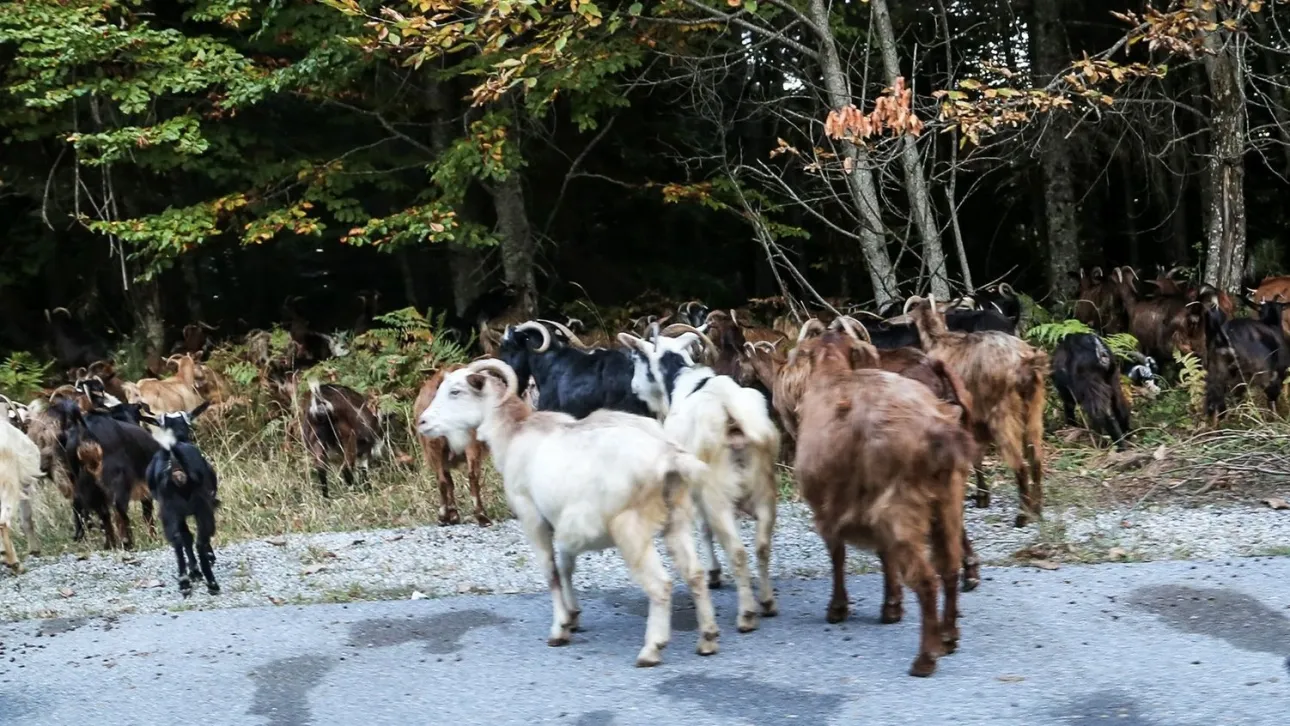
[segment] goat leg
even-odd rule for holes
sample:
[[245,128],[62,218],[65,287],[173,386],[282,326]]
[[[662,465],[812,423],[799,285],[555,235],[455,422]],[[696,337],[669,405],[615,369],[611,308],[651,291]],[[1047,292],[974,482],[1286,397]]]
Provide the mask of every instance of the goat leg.
[[156,537],[157,533],[154,516],[154,502],[150,499],[142,499],[140,503],[143,517],[148,528],[149,536]]
[[974,501],[976,508],[989,508],[991,501],[991,491],[990,486],[985,477],[980,461],[978,461],[974,468],[976,485],[976,490],[974,496]]
[[191,594],[191,582],[189,574],[188,560],[185,554],[186,547],[190,547],[191,537],[183,518],[168,515],[166,519],[171,521],[163,521],[163,526],[165,533],[175,552],[178,572],[178,585],[182,596],[187,597]]
[[935,573],[923,550],[923,542],[913,543],[906,541],[893,544],[888,550],[887,555],[898,572],[901,579],[911,587],[918,597],[921,615],[921,632],[919,653],[910,669],[910,675],[921,677],[930,676],[935,671],[937,658],[945,651],[937,610],[937,589]]
[[442,468],[437,474],[440,499],[439,516],[439,522],[441,526],[460,524],[460,518],[455,498],[454,484],[450,474]]
[[884,576],[884,598],[880,613],[880,622],[884,624],[891,624],[900,622],[903,617],[903,591],[899,572],[885,550],[878,552]]
[[702,517],[700,531],[701,536],[700,543],[702,548],[703,560],[706,564],[708,577],[708,588],[713,589],[720,589],[722,585],[721,576],[721,566],[716,554],[714,544],[714,534],[707,517]]
[[215,522],[213,510],[205,509],[199,509],[196,515],[197,537],[197,548],[200,559],[201,572],[206,582],[209,594],[216,595],[220,593],[220,587],[216,581],[213,570],[215,556],[210,542],[215,533]]
[[321,494],[324,498],[329,498],[327,475],[325,468],[320,466],[315,468],[314,472],[318,482]]
[[577,632],[582,630],[579,623],[580,609],[576,592],[573,585],[573,576],[576,566],[576,554],[568,550],[560,550],[557,554],[558,575],[562,594],[568,617],[563,626],[568,632]]
[[12,542],[9,525],[5,524],[0,524],[0,545],[3,549],[4,562],[16,575],[23,571],[22,567],[17,557],[16,551]]
[[128,492],[124,492],[115,498],[115,509],[117,525],[119,530],[119,535],[122,545],[125,550],[129,551],[134,549],[134,543],[132,531],[128,515],[128,508],[130,501],[130,496]]
[[[719,629],[716,623],[714,611],[704,572],[698,560],[693,537],[692,517],[685,511],[688,507],[688,502],[674,510],[665,531],[665,542],[678,571],[686,582],[695,605],[699,636],[696,652],[700,655],[712,655],[718,652]],[[741,613],[739,622],[743,622],[745,613]],[[751,591],[748,599],[751,603]],[[651,544],[650,551],[655,551]]]
[[490,526],[492,522],[485,512],[481,488],[481,472],[483,455],[479,444],[474,443],[467,448],[467,474],[468,484],[474,504],[476,521],[479,526]]
[[23,531],[27,541],[28,556],[37,556],[41,554],[41,544],[35,530],[33,512],[30,499],[31,494],[29,485],[23,499],[19,504],[19,514]]
[[831,599],[826,614],[826,619],[830,624],[841,622],[846,619],[849,613],[849,606],[845,578],[845,564],[846,546],[843,540],[825,540],[825,544],[829,552],[832,564],[833,579]]

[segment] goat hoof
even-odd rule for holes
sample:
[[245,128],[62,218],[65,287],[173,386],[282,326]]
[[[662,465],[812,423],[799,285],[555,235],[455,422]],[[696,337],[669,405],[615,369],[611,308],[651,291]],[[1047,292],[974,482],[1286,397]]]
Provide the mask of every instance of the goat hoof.
[[38,547],[34,548],[29,548],[28,553],[29,556],[40,556],[42,553],[41,549]]
[[980,582],[979,576],[972,576],[965,573],[963,578],[962,585],[963,592],[970,592],[974,590],[979,586]]
[[16,575],[21,574],[24,572],[22,565],[18,562],[11,562],[13,563],[6,562],[5,564],[8,569]]
[[490,518],[485,515],[481,513],[482,514],[476,514],[476,518],[478,526],[482,527],[486,527],[491,526],[492,522]]
[[763,617],[774,617],[778,615],[777,602],[773,599],[772,599],[761,602],[761,613]]
[[759,627],[759,620],[758,613],[754,611],[745,611],[739,614],[737,621],[737,628],[738,632],[743,633],[751,632],[755,630]]
[[187,598],[190,594],[191,596],[192,588],[191,582],[186,578],[179,580],[179,589],[182,596]]
[[989,492],[977,493],[974,497],[974,501],[976,508],[989,508],[991,500],[991,496]]
[[221,593],[221,589],[218,583],[212,581],[207,583],[208,593],[211,595],[217,595]]
[[957,628],[952,629],[944,629],[942,633],[942,639],[944,654],[947,655],[955,653],[958,647],[959,635]]
[[708,585],[709,589],[720,589],[722,585],[721,574],[721,570],[719,569],[708,571]]
[[570,638],[568,633],[563,633],[559,636],[553,637],[549,637],[546,644],[550,647],[560,647],[570,644]]
[[935,671],[936,667],[936,657],[927,653],[920,653],[914,662],[909,672],[910,676],[923,677],[931,676]]
[[900,622],[903,617],[903,604],[898,603],[896,604],[884,604],[881,609],[880,622],[884,624],[892,624]]
[[658,666],[661,662],[661,647],[657,646],[646,646],[638,655],[635,665],[642,668]]
[[719,650],[719,643],[715,636],[710,639],[706,635],[699,640],[696,649],[696,653],[701,656],[707,656],[717,654]]
[[847,603],[830,604],[826,614],[826,621],[831,624],[835,624],[843,621],[848,617],[849,611],[849,607]]
[[1014,523],[1014,528],[1023,528],[1032,522],[1030,515],[1022,513],[1019,513],[1016,517]]

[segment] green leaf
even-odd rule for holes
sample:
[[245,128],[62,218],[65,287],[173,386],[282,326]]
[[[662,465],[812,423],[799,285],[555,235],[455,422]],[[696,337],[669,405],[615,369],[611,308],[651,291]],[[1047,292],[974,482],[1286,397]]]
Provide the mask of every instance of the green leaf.
[[640,16],[643,10],[643,6],[641,2],[634,2],[629,6],[628,11],[629,14],[635,16]]

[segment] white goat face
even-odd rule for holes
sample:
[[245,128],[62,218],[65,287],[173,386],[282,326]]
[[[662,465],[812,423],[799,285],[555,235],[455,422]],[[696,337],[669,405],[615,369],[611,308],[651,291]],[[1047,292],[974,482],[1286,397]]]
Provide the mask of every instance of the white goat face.
[[495,405],[495,394],[486,374],[460,369],[446,375],[430,405],[417,420],[417,431],[427,438],[445,438],[454,452],[459,454],[464,452],[470,440],[470,433],[478,428],[482,423],[485,411]]

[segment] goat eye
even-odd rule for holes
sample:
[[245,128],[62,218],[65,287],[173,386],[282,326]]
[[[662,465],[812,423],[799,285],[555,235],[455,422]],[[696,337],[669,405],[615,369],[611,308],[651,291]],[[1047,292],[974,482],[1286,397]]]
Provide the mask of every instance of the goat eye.
[[451,397],[457,397],[460,395],[461,391],[458,389],[452,389],[449,393],[450,398]]

